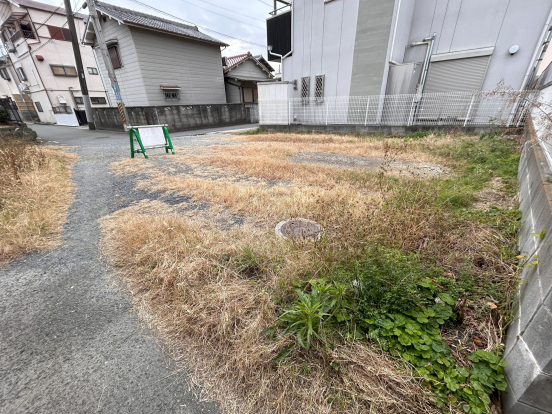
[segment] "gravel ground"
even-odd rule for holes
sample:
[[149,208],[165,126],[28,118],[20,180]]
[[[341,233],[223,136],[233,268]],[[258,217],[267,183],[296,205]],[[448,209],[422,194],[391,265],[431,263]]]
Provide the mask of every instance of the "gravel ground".
[[[33,125],[40,137],[53,145],[69,145],[81,158],[74,164],[73,177],[75,196],[63,234],[63,246],[52,251],[28,255],[0,269],[0,413],[217,413],[218,409],[215,403],[199,402],[190,391],[185,372],[176,373],[173,364],[156,343],[151,332],[139,322],[137,317],[131,310],[131,300],[128,295],[116,289],[112,272],[100,255],[98,248],[100,236],[97,220],[102,217],[141,199],[152,198],[152,193],[134,190],[134,182],[108,173],[108,164],[128,156],[128,137],[123,134],[55,126]],[[202,146],[213,143],[209,135],[197,136],[182,133],[172,138],[175,146]]]
[[344,155],[322,153],[310,152],[304,152],[292,157],[288,157],[289,160],[298,163],[308,163],[332,166],[339,168],[360,169],[374,171],[380,170],[383,166],[387,171],[425,177],[438,176],[442,174],[448,174],[448,170],[441,165],[428,163],[422,163],[400,160],[388,160],[378,157],[368,157]]

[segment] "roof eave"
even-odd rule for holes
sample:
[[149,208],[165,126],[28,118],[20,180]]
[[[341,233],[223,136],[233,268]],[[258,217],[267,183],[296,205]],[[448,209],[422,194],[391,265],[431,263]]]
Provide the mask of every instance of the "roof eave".
[[122,24],[129,26],[133,26],[141,28],[148,30],[159,32],[172,35],[186,38],[192,40],[208,43],[220,46],[228,46],[230,45],[219,41],[211,41],[191,36],[188,36],[183,34],[156,28],[153,28],[149,26],[143,25],[138,24],[138,23],[122,21],[124,22]]

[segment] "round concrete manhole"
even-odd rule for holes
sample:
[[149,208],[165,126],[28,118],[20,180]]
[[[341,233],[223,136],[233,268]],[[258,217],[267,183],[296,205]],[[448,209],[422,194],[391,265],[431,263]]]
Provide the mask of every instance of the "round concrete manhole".
[[286,220],[279,222],[275,229],[276,234],[281,237],[297,240],[297,239],[319,241],[324,234],[323,228],[317,223],[311,220],[300,218],[294,218]]

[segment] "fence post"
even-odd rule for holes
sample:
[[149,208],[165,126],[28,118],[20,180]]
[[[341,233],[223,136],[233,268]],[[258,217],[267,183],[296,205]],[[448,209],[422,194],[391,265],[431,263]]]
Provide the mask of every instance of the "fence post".
[[365,120],[364,125],[366,126],[367,124],[368,112],[370,100],[370,97],[368,97],[367,102],[365,116]]
[[329,104],[330,103],[326,102],[326,121],[325,123],[327,127],[328,124],[328,116],[329,108]]
[[472,97],[469,107],[464,124],[463,126],[466,127],[470,116],[473,104],[475,96],[475,94],[473,94]]

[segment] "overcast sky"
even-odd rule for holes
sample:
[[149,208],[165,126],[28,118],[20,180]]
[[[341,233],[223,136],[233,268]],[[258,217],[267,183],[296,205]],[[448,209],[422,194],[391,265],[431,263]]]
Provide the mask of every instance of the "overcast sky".
[[[231,45],[222,52],[222,56],[233,56],[251,51],[254,55],[261,54],[266,57],[266,19],[272,9],[270,5],[273,0],[139,0],[143,3],[193,23],[200,27],[200,31]],[[123,7],[171,19],[170,18],[133,2],[129,0],[109,0],[105,2]],[[37,0],[57,6],[63,5],[63,0]],[[80,7],[85,0],[71,0],[74,11]],[[203,27],[231,36],[229,37],[203,29]],[[87,8],[80,13],[88,13]],[[278,65],[273,65],[276,69]]]

